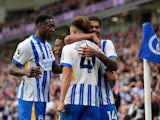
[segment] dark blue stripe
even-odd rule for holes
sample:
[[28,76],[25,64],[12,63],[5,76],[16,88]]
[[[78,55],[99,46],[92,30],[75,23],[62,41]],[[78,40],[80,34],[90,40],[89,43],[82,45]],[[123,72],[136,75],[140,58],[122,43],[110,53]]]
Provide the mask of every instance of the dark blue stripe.
[[104,54],[105,52],[106,41],[104,40],[102,44],[102,50]]
[[99,97],[100,105],[104,104],[103,103],[102,92],[101,88],[102,90],[101,85],[101,72],[99,70],[98,75],[98,81],[99,93]]
[[52,71],[49,71],[49,75],[50,79],[49,79],[51,83],[52,75]]
[[75,98],[76,85],[75,83],[72,88],[71,95],[71,104],[74,104]]
[[91,94],[91,85],[88,85],[88,105],[91,106],[91,98],[92,100],[91,96],[92,92]]
[[22,85],[20,98],[23,99],[24,91],[24,84],[25,84],[23,79],[22,83],[23,81]]
[[[50,80],[49,78],[50,82],[49,80],[49,86],[51,81],[52,75],[52,71],[49,72],[50,76]],[[48,103],[50,100],[50,90],[49,88],[48,95]]]
[[18,66],[18,67],[22,67],[23,65],[17,61],[17,60],[13,58],[12,61],[12,62]]
[[48,58],[49,58],[49,54],[46,46],[44,43],[44,47]]
[[45,57],[42,47],[41,43],[39,41],[38,45],[40,49],[42,56],[43,59],[45,59]]
[[44,71],[43,75],[44,73],[43,77],[42,86],[42,91],[44,102],[45,100],[45,89],[47,77],[47,71]]
[[39,64],[39,58],[38,53],[34,44],[33,41],[29,42],[31,43],[32,48],[35,58],[35,62],[37,66],[41,66]]
[[72,65],[67,63],[60,63],[61,66],[66,66],[70,68],[72,68]]
[[56,64],[56,60],[55,59],[52,63],[52,64]]
[[79,105],[83,105],[83,101],[84,93],[84,84],[80,84],[80,92]]
[[[36,66],[40,66],[39,63],[39,58],[38,53],[34,44],[32,40],[30,43],[31,43],[32,48],[35,58],[35,60]],[[40,93],[39,82],[39,78],[36,78],[37,91],[38,101],[42,101],[40,99]]]
[[51,47],[50,49],[50,44],[49,46],[48,42],[46,42],[47,44],[46,45],[49,51],[48,50],[49,54],[49,58],[53,58],[53,52]]
[[40,96],[40,91],[39,82],[39,78],[36,78],[36,80],[37,92],[38,101],[40,102],[41,101]]
[[109,91],[108,80],[106,76],[104,75],[105,88],[106,92],[106,99],[108,104],[111,104],[109,97],[110,97]]
[[107,72],[111,70],[109,68],[105,68],[105,72]]

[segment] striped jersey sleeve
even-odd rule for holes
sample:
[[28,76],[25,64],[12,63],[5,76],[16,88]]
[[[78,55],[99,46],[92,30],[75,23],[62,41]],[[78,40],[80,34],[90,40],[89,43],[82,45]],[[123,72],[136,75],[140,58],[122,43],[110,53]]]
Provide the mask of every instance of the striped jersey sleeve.
[[103,52],[107,57],[112,58],[117,58],[118,57],[114,46],[111,40],[103,40],[105,39],[101,40],[101,48]]

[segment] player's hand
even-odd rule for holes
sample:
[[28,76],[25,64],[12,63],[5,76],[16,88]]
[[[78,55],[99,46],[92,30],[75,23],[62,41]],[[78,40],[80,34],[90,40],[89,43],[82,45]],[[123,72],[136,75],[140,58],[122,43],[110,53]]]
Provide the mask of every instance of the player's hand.
[[59,102],[56,109],[57,109],[57,111],[61,112],[65,112],[64,105],[64,103],[63,102]]
[[93,48],[87,45],[88,46],[83,47],[79,47],[78,52],[78,54],[82,56],[83,57],[95,57],[96,56],[96,52],[98,52]]
[[111,80],[115,81],[116,80],[116,76],[115,72],[111,71],[106,72],[105,74],[109,80]]
[[91,36],[91,38],[92,42],[93,42],[99,46],[101,49],[101,43],[99,39],[96,35],[96,34],[93,33]]
[[32,68],[26,71],[26,76],[28,77],[41,78],[42,73],[41,72],[39,68],[39,66],[35,66],[37,67],[32,67]]

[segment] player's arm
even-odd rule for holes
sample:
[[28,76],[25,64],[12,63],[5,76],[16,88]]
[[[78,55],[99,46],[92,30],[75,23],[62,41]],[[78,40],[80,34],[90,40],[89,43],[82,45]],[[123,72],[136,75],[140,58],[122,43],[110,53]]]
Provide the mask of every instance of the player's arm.
[[93,42],[99,46],[100,48],[101,44],[100,41],[97,36],[93,33],[90,33],[86,34],[75,34],[69,35],[64,38],[65,44],[69,44],[72,43],[86,39],[89,39],[93,41],[91,42]]
[[65,97],[67,93],[68,89],[70,85],[71,79],[71,68],[67,67],[68,66],[63,66],[62,73],[62,79],[61,86],[60,99],[59,103],[57,107],[57,110],[60,112],[65,112],[64,107],[64,103]]
[[111,88],[113,88],[116,82],[116,76],[114,72],[112,71],[108,71],[104,74],[107,76],[109,84],[110,84]]
[[12,75],[19,77],[25,76],[30,77],[40,78],[41,76],[41,71],[39,70],[39,66],[33,67],[30,69],[26,69],[22,67],[19,67],[13,63],[9,66],[9,73]]
[[55,63],[56,64],[52,64],[52,71],[54,74],[58,74],[62,73],[62,67],[59,65]]
[[36,66],[28,69],[23,66],[28,62],[28,61],[30,58],[31,54],[31,50],[30,47],[31,49],[30,43],[25,43],[27,42],[23,43],[23,42],[19,44],[14,54],[11,65],[9,67],[9,71],[11,75],[17,76],[19,77],[24,76],[31,77],[40,78],[41,76],[41,71],[39,70],[39,66]]
[[116,71],[118,69],[117,60],[113,58],[112,59],[107,57],[108,56],[104,56],[106,55],[98,51],[96,51],[96,57],[98,57],[105,65],[105,67],[106,65],[108,69],[112,71]]
[[96,50],[93,48],[89,46],[84,46],[86,47],[80,47],[80,50],[79,48],[78,53],[82,55],[84,57],[90,57],[90,56],[94,57],[98,57],[110,71],[116,71],[118,69],[117,60],[113,58],[112,59],[107,57],[106,55],[101,52]]

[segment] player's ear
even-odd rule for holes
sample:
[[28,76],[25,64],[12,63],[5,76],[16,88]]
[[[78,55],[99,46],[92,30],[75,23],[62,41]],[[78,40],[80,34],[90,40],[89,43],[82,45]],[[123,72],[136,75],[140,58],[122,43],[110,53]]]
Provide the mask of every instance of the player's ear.
[[76,34],[76,30],[73,30],[73,33]]
[[39,29],[40,28],[40,24],[39,23],[36,25],[36,29]]
[[39,22],[36,27],[38,28],[42,27],[43,23]]

